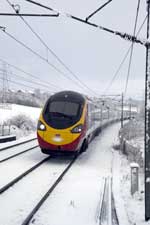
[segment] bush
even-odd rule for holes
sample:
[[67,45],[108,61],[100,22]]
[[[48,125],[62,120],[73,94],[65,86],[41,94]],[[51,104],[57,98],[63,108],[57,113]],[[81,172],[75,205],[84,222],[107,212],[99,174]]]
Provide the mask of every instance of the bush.
[[121,149],[123,153],[127,155],[128,160],[131,162],[137,162],[140,166],[140,168],[143,168],[144,164],[143,154],[144,138],[144,120],[141,118],[137,118],[133,120],[131,120],[125,124],[124,123],[124,127],[120,130],[119,134],[120,140]]
[[29,131],[33,131],[36,130],[36,123],[28,117],[27,116],[23,114],[18,114],[20,115],[15,116],[8,120],[6,124],[12,126],[12,125],[17,127],[17,128]]
[[125,124],[124,125],[123,129],[120,130],[119,135],[123,137],[123,138],[127,140],[131,140],[131,139],[139,137],[144,136],[144,121],[141,119],[138,120],[134,119],[135,120],[131,120]]

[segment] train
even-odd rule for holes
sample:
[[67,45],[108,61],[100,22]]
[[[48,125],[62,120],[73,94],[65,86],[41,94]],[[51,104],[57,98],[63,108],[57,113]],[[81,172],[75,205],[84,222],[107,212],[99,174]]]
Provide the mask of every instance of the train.
[[100,130],[100,120],[101,110],[94,102],[84,95],[74,91],[62,91],[57,93],[56,93],[49,97],[43,108],[38,121],[37,130],[37,136],[38,142],[42,152],[46,154],[54,155],[61,154],[72,154],[81,153],[87,150],[88,145],[92,139]]

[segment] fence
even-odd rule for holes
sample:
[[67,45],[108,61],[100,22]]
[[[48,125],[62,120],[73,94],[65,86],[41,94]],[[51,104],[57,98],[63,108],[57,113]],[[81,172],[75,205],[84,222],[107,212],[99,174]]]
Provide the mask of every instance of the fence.
[[127,155],[128,160],[131,162],[135,162],[139,164],[140,166],[141,169],[144,165],[144,160],[142,156],[142,151],[141,153],[140,147],[136,147],[132,145],[126,140],[122,138],[120,140],[121,149],[123,153],[123,154]]

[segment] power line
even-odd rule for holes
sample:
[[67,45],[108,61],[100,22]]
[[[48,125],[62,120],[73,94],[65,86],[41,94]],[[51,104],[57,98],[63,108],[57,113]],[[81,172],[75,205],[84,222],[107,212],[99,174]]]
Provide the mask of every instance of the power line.
[[[145,46],[146,45],[150,43],[147,41],[143,41],[139,39],[138,39],[134,36],[124,33],[118,32],[119,31],[114,31],[110,29],[100,26],[99,25],[88,22],[87,21],[77,17],[70,15],[65,13],[66,16],[79,21],[87,24],[98,28],[102,30],[104,30],[108,32],[112,33],[130,41],[139,43]],[[49,7],[43,5],[34,1],[28,0],[24,0],[34,4],[38,5],[44,8],[46,8],[52,11],[59,13],[59,12]]]
[[[72,75],[83,87],[87,89],[92,93],[96,94],[97,96],[97,93],[95,92],[90,88],[83,82],[79,79],[77,75],[73,72],[72,71],[68,66],[66,66],[64,62],[55,54],[53,50],[48,47],[48,46],[43,40],[39,34],[38,35],[36,31],[35,33],[35,31],[31,26],[23,17],[23,16],[18,14],[22,20],[31,31],[39,40],[44,46],[58,61],[61,65],[63,65],[66,70],[69,71],[70,75],[71,73]],[[15,8],[13,4],[10,4],[12,3],[8,0],[6,0],[8,3],[13,9],[16,13],[17,13]],[[57,15],[59,15],[58,13]]]
[[86,16],[86,21],[87,21],[98,12],[111,2],[113,0],[108,0],[107,2],[102,5],[96,10],[87,17]]
[[15,16],[13,17],[20,16],[33,17],[58,17],[58,15],[57,15],[53,14],[55,15],[51,14],[24,14],[26,13],[22,14],[24,13],[19,14],[9,13],[0,13],[0,16]]
[[56,89],[63,89],[59,87],[54,85],[55,84],[52,84],[46,81],[44,81],[38,77],[28,72],[27,72],[20,68],[7,62],[8,61],[2,60],[0,57],[0,61],[7,64],[8,65],[13,68],[31,77],[33,77],[33,78],[38,80],[42,82],[43,83],[49,84],[51,86]]
[[[132,42],[131,47],[130,57],[129,61],[128,70],[126,82],[124,93],[124,97],[126,95],[128,83],[130,74],[131,65],[132,61],[133,51],[134,42]],[[136,16],[134,28],[133,36],[135,36],[136,29],[137,25],[138,16],[139,14],[140,0],[138,0],[138,2]]]
[[[27,85],[24,84],[19,82],[13,81],[9,79],[6,80],[9,81],[11,83],[23,86],[29,88],[33,89],[33,90],[37,89],[35,87]],[[4,78],[0,77],[1,80],[4,80],[2,79]],[[40,87],[40,89],[45,91],[45,89],[41,89]]]
[[92,26],[99,29],[110,33],[120,37],[131,42],[138,43],[145,46],[148,45],[150,45],[150,42],[147,40],[142,40],[134,36],[127,33],[122,32],[118,31],[115,31],[113,30],[90,22],[85,19],[80,18],[67,13],[62,12],[61,14],[61,12],[57,10],[44,5],[40,3],[36,2],[32,0],[24,0],[35,5],[37,5],[43,8],[45,8],[49,10],[60,14],[61,15],[68,17],[79,22],[85,23],[87,25]]
[[[133,44],[131,44],[125,55],[122,60],[119,66],[114,75],[109,84],[105,89],[104,92],[104,96],[107,91],[108,93],[108,91],[112,85],[119,73],[128,55],[131,49],[132,45]],[[147,17],[148,16],[146,16],[137,33],[136,36],[136,38],[142,29],[146,21]]]
[[[46,63],[60,74],[64,76],[66,78],[74,83],[79,87],[79,83],[71,78],[66,74],[60,70],[55,66],[51,63],[45,58],[31,48],[24,43],[19,40],[11,34],[6,31],[6,29],[2,29],[0,28],[1,31],[3,32],[12,39],[25,48],[31,52],[42,60],[46,62]],[[83,87],[80,86],[80,87],[83,91]]]
[[[51,88],[47,85],[42,84],[34,81],[32,81],[23,77],[23,76],[16,74],[15,74],[11,72],[11,75],[14,76],[21,78],[21,80],[26,82],[38,85],[41,87],[43,87],[49,89]],[[1,71],[0,74],[2,74]]]
[[57,14],[32,14],[34,13],[30,14],[32,13],[29,14],[25,13],[27,14],[22,14],[18,13],[20,12],[20,5],[18,4],[13,5],[15,4],[10,4],[12,3],[8,0],[6,0],[8,4],[12,7],[13,7],[14,11],[15,9],[16,14],[6,13],[0,13],[0,15],[9,16],[39,16],[43,17],[41,16],[46,17],[57,17],[59,16],[58,12]]

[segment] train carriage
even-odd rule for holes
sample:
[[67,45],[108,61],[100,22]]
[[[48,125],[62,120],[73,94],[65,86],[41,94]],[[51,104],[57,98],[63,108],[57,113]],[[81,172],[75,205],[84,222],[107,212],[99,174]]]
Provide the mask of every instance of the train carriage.
[[96,122],[93,111],[95,106],[83,95],[79,93],[71,91],[62,91],[51,96],[46,103],[41,113],[38,123],[37,132],[38,142],[42,152],[47,154],[70,153],[76,153],[80,151],[85,151],[88,145],[91,140],[94,133],[97,128]]

